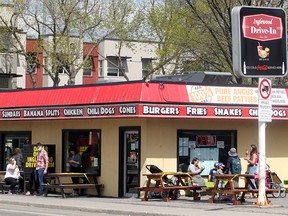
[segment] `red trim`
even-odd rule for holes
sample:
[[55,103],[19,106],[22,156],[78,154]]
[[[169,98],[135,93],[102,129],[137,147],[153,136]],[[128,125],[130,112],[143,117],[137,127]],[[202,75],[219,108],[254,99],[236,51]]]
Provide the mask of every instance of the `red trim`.
[[[223,119],[257,119],[258,117],[257,108],[247,107],[237,107],[207,106],[180,105],[148,104],[142,104],[133,103],[129,104],[107,105],[74,106],[43,108],[5,109],[1,111],[0,120],[41,119],[67,119],[90,118],[115,118],[124,117],[129,118],[134,117],[157,118],[200,118]],[[288,120],[287,113],[288,109],[273,109],[273,119],[284,120]]]
[[[245,97],[246,92],[250,96],[255,94],[254,89],[242,87],[238,89],[246,91],[239,91],[234,87],[227,87],[191,86],[196,88],[195,92],[190,86],[183,84],[132,82],[128,83],[121,83],[106,85],[79,86],[56,88],[21,90],[6,92],[0,92],[0,119],[5,120],[34,119],[64,119],[87,118],[140,117],[151,118],[203,118],[226,119],[258,119],[258,106],[254,103],[249,103],[249,99],[246,103],[239,103],[238,100],[233,103],[223,103],[223,98],[218,98],[222,94],[226,95],[229,89],[237,90],[237,93]],[[283,98],[284,102],[277,104],[277,100],[273,106],[273,119],[288,120],[287,115],[288,106],[284,97],[287,97],[285,89],[274,89],[275,93]],[[196,92],[200,94],[199,89],[203,88],[207,94],[206,88],[209,88],[211,98],[200,98],[202,102],[192,102],[190,93]]]

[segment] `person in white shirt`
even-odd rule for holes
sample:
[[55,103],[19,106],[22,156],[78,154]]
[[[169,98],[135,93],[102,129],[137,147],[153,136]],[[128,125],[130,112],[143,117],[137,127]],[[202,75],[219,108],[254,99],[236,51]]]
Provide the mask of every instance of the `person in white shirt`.
[[188,168],[188,172],[190,172],[192,174],[194,183],[197,185],[201,186],[205,186],[205,180],[200,176],[202,175],[200,175],[205,168],[206,167],[199,167],[199,162],[200,162],[199,158],[195,157],[194,157],[191,162],[191,163]]
[[10,185],[10,190],[9,188],[8,194],[12,194],[12,192],[17,184],[19,184],[20,190],[23,190],[23,182],[20,178],[20,172],[18,166],[16,164],[16,160],[13,158],[9,158],[9,163],[6,168],[5,179],[6,184],[9,185]]

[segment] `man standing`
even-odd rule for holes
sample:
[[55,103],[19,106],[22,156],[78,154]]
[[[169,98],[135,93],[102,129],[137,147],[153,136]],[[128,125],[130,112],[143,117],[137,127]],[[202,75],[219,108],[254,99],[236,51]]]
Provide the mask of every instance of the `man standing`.
[[38,191],[37,196],[42,196],[43,194],[44,175],[47,174],[48,164],[49,164],[48,157],[48,153],[44,150],[43,146],[39,141],[36,145],[38,150],[37,160],[36,164],[35,177],[35,182],[37,183],[38,187]]

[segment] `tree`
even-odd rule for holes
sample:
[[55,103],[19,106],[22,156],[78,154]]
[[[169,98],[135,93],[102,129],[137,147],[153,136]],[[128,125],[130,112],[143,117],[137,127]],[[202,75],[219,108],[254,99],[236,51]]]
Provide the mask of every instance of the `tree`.
[[[121,30],[122,32],[124,25],[132,14],[133,10],[131,2],[124,0],[32,0],[16,0],[14,4],[17,9],[17,13],[13,14],[14,19],[22,20],[24,30],[34,36],[38,41],[38,49],[43,51],[47,61],[41,65],[52,80],[55,87],[60,83],[59,74],[61,69],[69,78],[67,85],[74,85],[76,75],[90,59],[89,55],[99,44],[103,39],[114,35]],[[21,54],[24,55],[27,62],[29,58],[24,45],[17,36],[15,25],[11,26],[11,22],[6,22],[6,26],[20,45]],[[94,45],[86,51],[86,56],[83,60],[83,41],[88,41]],[[28,68],[27,72],[33,77],[32,71]]]
[[[186,70],[196,70],[205,71],[203,70],[233,72],[232,53],[231,11],[234,6],[248,5],[251,6],[285,7],[285,1],[271,0],[242,0],[179,0],[175,1],[167,0],[162,1],[150,0],[150,5],[147,17],[149,30],[155,32],[153,36],[160,41],[159,49],[158,53],[159,59],[163,59],[162,63],[166,65],[165,59],[177,65],[176,68],[180,68]],[[249,82],[249,79],[238,79],[234,77],[235,82],[242,83],[242,81]],[[285,79],[279,79],[283,81]]]

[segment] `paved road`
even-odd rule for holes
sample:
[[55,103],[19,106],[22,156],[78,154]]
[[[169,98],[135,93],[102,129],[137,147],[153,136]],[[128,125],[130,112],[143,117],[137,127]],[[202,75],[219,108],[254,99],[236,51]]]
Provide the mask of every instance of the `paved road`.
[[[84,212],[79,210],[77,211],[73,210],[48,208],[39,207],[23,205],[4,204],[0,204],[0,216],[13,216],[17,215],[26,216],[73,216],[95,216],[96,214],[91,212]],[[115,216],[115,214],[99,213],[98,214],[97,212],[97,216],[108,216],[112,215]],[[121,216],[125,216],[123,215],[118,215]]]
[[[67,210],[78,215],[83,212],[86,216],[92,213],[95,215],[126,215],[145,216],[149,215],[162,216],[182,215],[184,216],[199,215],[212,216],[210,215],[233,216],[253,216],[265,216],[288,215],[288,198],[271,198],[272,205],[262,207],[256,206],[252,203],[257,199],[248,200],[244,205],[234,206],[230,203],[222,203],[210,204],[206,201],[210,196],[202,196],[200,201],[193,201],[192,198],[181,196],[179,200],[175,200],[170,202],[164,202],[160,200],[153,200],[146,202],[144,202],[137,198],[109,198],[87,197],[69,197],[63,200],[60,196],[38,197],[19,195],[4,195],[0,194],[0,203],[9,205],[13,204],[21,207],[26,206],[29,208],[42,208],[45,213],[50,214],[50,210],[54,210],[57,212],[61,210],[62,216]],[[5,213],[9,213],[9,208]],[[49,211],[44,210],[49,208]]]

